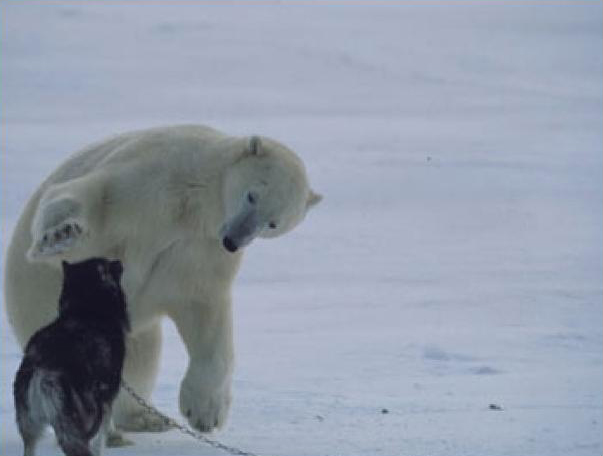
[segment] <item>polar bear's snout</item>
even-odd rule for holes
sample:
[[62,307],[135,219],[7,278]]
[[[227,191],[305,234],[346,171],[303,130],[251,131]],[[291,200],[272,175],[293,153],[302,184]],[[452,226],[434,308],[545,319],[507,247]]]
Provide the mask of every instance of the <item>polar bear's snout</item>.
[[227,236],[225,236],[222,242],[225,249],[232,253],[236,252],[238,248],[234,241]]
[[243,207],[243,209],[230,220],[225,223],[221,230],[222,243],[225,249],[232,253],[236,252],[238,249],[247,245],[255,238],[260,230],[256,208],[248,205]]

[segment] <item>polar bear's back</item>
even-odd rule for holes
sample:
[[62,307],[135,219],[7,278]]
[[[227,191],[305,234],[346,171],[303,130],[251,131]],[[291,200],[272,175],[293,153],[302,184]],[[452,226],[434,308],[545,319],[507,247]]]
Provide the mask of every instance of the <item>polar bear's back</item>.
[[[41,187],[66,181],[83,176],[105,163],[121,158],[133,158],[132,155],[144,155],[146,151],[155,149],[157,144],[166,144],[171,142],[177,144],[187,140],[192,140],[200,147],[209,142],[214,142],[228,137],[221,132],[210,127],[199,125],[178,125],[176,126],[159,127],[122,133],[96,142],[73,154],[54,171],[42,185]],[[169,148],[164,148],[165,153],[170,153]]]

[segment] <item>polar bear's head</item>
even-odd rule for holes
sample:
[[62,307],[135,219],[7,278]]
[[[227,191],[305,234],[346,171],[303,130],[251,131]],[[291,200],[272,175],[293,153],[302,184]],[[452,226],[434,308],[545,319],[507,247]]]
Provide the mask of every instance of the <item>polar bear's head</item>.
[[250,243],[256,237],[270,238],[278,236],[291,230],[303,219],[309,208],[318,203],[322,197],[311,190],[308,184],[304,165],[294,153],[281,144],[267,138],[253,137],[246,141],[241,154],[234,165],[227,172],[224,180],[223,195],[224,221],[220,230],[220,238],[225,249],[234,252]]

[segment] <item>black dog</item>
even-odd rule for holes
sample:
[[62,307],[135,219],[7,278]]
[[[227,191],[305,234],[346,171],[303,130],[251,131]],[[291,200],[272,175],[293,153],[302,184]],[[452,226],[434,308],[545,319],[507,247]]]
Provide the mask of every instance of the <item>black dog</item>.
[[[102,259],[90,259],[76,264],[63,263],[64,280],[59,301],[59,315],[55,321],[35,333],[27,344],[24,357],[14,382],[14,396],[18,428],[23,440],[25,456],[34,456],[36,444],[45,427],[53,426],[59,445],[67,456],[87,456],[100,454],[104,438],[110,421],[112,404],[119,390],[125,353],[125,335],[129,328],[125,299],[120,283],[122,268],[121,262]],[[94,437],[92,452],[89,444]]]

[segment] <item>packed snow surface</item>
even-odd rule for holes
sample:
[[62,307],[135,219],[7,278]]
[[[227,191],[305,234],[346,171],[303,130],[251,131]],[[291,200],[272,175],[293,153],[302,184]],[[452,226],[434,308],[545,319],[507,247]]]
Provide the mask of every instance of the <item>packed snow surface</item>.
[[[113,133],[163,124],[205,123],[233,134],[260,134],[277,138],[298,152],[306,163],[312,185],[326,197],[295,232],[274,241],[257,241],[248,248],[234,291],[237,359],[232,412],[227,427],[212,437],[261,455],[602,455],[602,432],[603,121],[602,2],[316,2],[35,2],[1,1],[2,225],[4,250],[23,205],[41,180],[74,150]],[[23,449],[14,422],[11,383],[21,355],[3,312],[1,340],[1,455],[19,455]],[[186,367],[186,355],[172,324],[166,320],[162,370],[153,399],[158,408],[178,418],[178,385]],[[205,455],[221,453],[172,430],[163,434],[128,434],[136,446],[107,449],[107,455]],[[50,431],[39,447],[42,455],[59,453]]]

